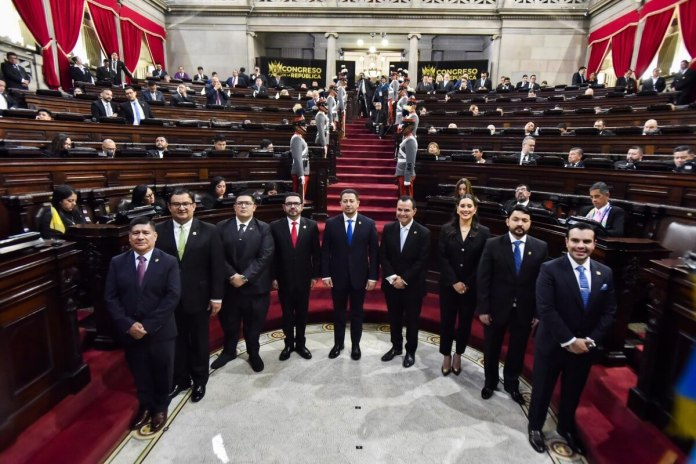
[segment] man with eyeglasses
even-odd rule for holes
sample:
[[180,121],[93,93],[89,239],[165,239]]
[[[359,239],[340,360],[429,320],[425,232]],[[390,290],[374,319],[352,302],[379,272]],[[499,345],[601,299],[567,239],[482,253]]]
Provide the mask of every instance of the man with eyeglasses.
[[235,210],[235,217],[218,223],[217,228],[223,243],[226,270],[224,274],[228,282],[225,291],[220,316],[220,323],[224,333],[224,344],[222,354],[210,365],[214,370],[222,367],[237,356],[236,348],[239,338],[240,325],[242,321],[244,334],[250,365],[255,372],[263,372],[264,364],[259,354],[259,337],[270,305],[271,275],[271,265],[273,257],[274,244],[269,225],[253,217],[256,208],[255,199],[250,193],[243,193],[236,197]]
[[320,246],[318,225],[314,220],[301,217],[303,206],[299,193],[291,193],[286,196],[283,207],[286,217],[272,222],[270,226],[275,248],[273,271],[273,287],[277,289],[282,311],[285,346],[279,357],[280,361],[286,361],[294,350],[304,359],[311,359],[312,355],[306,345],[305,331],[309,302],[310,292],[320,275]]
[[193,387],[191,398],[193,402],[198,402],[205,396],[209,370],[209,318],[217,315],[220,310],[224,291],[224,261],[220,237],[214,225],[206,223],[194,218],[196,207],[191,192],[183,188],[176,188],[169,200],[168,207],[172,218],[156,226],[158,237],[158,248],[178,259],[182,287],[181,298],[175,312],[178,336],[176,340],[173,385],[169,394],[172,399],[181,392]]

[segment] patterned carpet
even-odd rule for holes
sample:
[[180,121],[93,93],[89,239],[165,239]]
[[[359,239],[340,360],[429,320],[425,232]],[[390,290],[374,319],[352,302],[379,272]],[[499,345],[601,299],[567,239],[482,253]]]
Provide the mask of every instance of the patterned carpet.
[[[415,366],[403,369],[400,356],[388,363],[381,362],[380,356],[389,349],[388,325],[366,324],[361,345],[363,356],[359,362],[351,361],[349,342],[339,358],[331,360],[326,357],[333,343],[332,325],[308,326],[308,347],[315,357],[308,361],[295,354],[286,362],[277,361],[283,347],[282,332],[263,333],[261,353],[267,368],[260,374],[253,373],[244,355],[211,374],[206,397],[198,404],[189,402],[190,391],[176,397],[170,407],[170,422],[165,430],[153,435],[146,428],[128,435],[105,462],[112,463],[416,463],[584,463],[584,458],[575,455],[552,433],[547,433],[550,454],[536,454],[528,444],[526,410],[515,403],[504,393],[498,392],[487,402],[480,398],[483,375],[481,353],[470,348],[465,352],[462,375],[443,377],[440,372],[442,356],[438,352],[439,336],[421,331]],[[520,390],[529,399],[529,385],[523,382]],[[551,414],[545,429],[556,430]],[[245,348],[242,341],[238,349],[243,353]]]

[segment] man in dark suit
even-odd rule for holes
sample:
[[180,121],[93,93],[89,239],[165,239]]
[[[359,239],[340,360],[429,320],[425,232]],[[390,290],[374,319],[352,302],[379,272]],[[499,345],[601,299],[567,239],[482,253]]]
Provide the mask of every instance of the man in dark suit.
[[113,83],[116,77],[116,72],[110,66],[110,59],[103,59],[103,65],[98,67],[97,68],[96,78],[98,82],[101,81],[107,81]]
[[219,318],[224,334],[224,342],[222,354],[210,365],[214,369],[220,368],[236,357],[240,326],[243,320],[243,332],[251,367],[256,373],[264,370],[264,364],[259,354],[259,337],[270,305],[270,292],[272,283],[271,270],[274,248],[274,244],[269,225],[252,217],[256,208],[255,199],[252,195],[243,193],[237,196],[235,206],[235,217],[218,223],[216,228],[222,239],[226,264],[225,277],[228,281]]
[[631,146],[627,152],[626,159],[617,161],[614,164],[614,169],[621,170],[636,170],[638,165],[642,162],[642,158],[644,153],[642,147],[638,146]]
[[0,79],[0,110],[12,108],[16,108],[17,104],[14,98],[6,92],[6,82]]
[[492,90],[492,82],[489,77],[488,72],[482,70],[480,78],[473,83],[473,89],[478,90],[484,89],[490,91]]
[[521,90],[528,91],[529,89],[529,80],[528,75],[525,74],[522,76],[522,80],[518,82],[515,86],[516,90]]
[[273,287],[277,288],[282,311],[285,346],[279,357],[280,361],[286,361],[294,350],[305,359],[311,359],[312,355],[306,346],[305,330],[307,322],[310,292],[320,275],[320,246],[318,226],[315,221],[300,216],[303,209],[302,200],[298,193],[290,193],[285,198],[283,209],[286,216],[270,224],[275,247],[273,273]]
[[182,286],[181,299],[175,313],[178,336],[176,342],[173,388],[170,393],[171,398],[194,385],[191,398],[194,403],[199,401],[205,396],[209,370],[209,317],[215,317],[220,310],[224,291],[224,257],[220,237],[214,225],[206,223],[194,218],[196,206],[192,195],[187,189],[175,188],[167,205],[173,218],[157,225],[158,240],[157,247],[178,260]]
[[91,73],[87,67],[85,67],[80,57],[75,55],[72,59],[73,64],[70,68],[70,74],[73,81],[73,86],[77,86],[78,83],[93,83],[93,77]]
[[255,83],[251,86],[252,92],[252,96],[255,97],[261,97],[268,96],[268,91],[267,87],[263,84],[263,82],[260,77],[255,79]]
[[114,52],[111,55],[111,59],[109,62],[109,67],[115,75],[112,81],[114,85],[118,85],[120,86],[123,82],[123,77],[122,73],[129,77],[131,79],[133,79],[133,76],[130,72],[125,66],[122,60],[121,62],[119,59],[118,53]]
[[91,103],[91,111],[92,117],[95,121],[102,117],[111,117],[118,116],[119,108],[112,101],[113,96],[111,89],[103,89],[100,94],[100,98],[97,100]]
[[164,103],[165,99],[163,94],[160,90],[159,92],[156,81],[148,81],[147,87],[148,86],[147,90],[141,92],[141,99],[145,102],[159,101]]
[[6,61],[2,63],[1,68],[3,76],[8,88],[13,89],[13,88],[26,90],[31,80],[31,78],[24,68],[19,63],[18,56],[13,52],[8,52],[6,56]]
[[164,158],[168,150],[168,143],[167,139],[163,136],[158,136],[155,140],[155,149],[147,149],[147,158]]
[[364,73],[360,73],[359,79],[356,83],[356,89],[358,97],[359,107],[359,112],[362,117],[369,117],[371,106],[372,97],[374,90],[374,86],[369,78],[365,77]]
[[221,83],[217,77],[213,77],[210,84],[205,88],[206,100],[207,105],[226,105],[228,100],[228,95],[224,90]]
[[155,68],[152,72],[152,77],[157,77],[161,79],[164,79],[168,74],[166,70],[164,70],[161,64],[155,64]]
[[676,105],[687,105],[696,100],[696,70],[690,68],[690,63],[686,60],[682,60],[680,64],[680,70],[676,73],[671,86],[673,90],[679,91],[675,100]]
[[548,258],[548,246],[545,242],[528,235],[531,224],[531,214],[525,206],[517,205],[508,214],[506,221],[508,233],[488,240],[479,263],[477,278],[479,319],[484,325],[484,361],[485,383],[481,393],[482,399],[490,399],[499,382],[498,365],[505,332],[509,330],[510,337],[503,375],[503,385],[514,401],[523,405],[525,401],[519,390],[519,377],[522,371],[527,344],[530,332],[537,323],[535,305],[535,285],[540,266]]
[[522,149],[519,155],[515,154],[518,158],[518,164],[524,166],[536,166],[537,164],[538,155],[534,154],[535,144],[535,138],[532,136],[525,136],[522,143]]
[[246,87],[249,86],[250,78],[245,72],[245,67],[241,67],[240,66],[238,78],[239,76],[239,81],[238,86],[242,87]]
[[260,68],[259,67],[255,67],[253,72],[250,77],[249,81],[253,83],[254,82],[258,79],[261,79],[262,83],[264,87],[267,86],[267,81],[268,83],[266,76],[260,72]]
[[341,192],[340,199],[342,214],[327,220],[323,236],[322,253],[322,280],[326,286],[331,287],[334,315],[334,345],[329,354],[330,359],[337,358],[343,348],[346,323],[346,311],[350,299],[351,339],[352,345],[351,358],[356,361],[360,359],[361,353],[359,345],[362,333],[363,307],[366,291],[374,290],[378,276],[378,241],[375,221],[357,212],[360,203],[358,191],[352,189],[346,189]]
[[132,250],[113,257],[110,264],[104,291],[106,307],[114,323],[117,337],[124,347],[126,360],[135,380],[139,404],[139,411],[131,425],[133,431],[149,424],[151,432],[156,432],[163,428],[167,420],[167,410],[170,400],[168,395],[171,388],[177,331],[174,313],[181,295],[179,268],[176,259],[160,250],[154,248],[157,237],[155,226],[147,217],[139,217],[130,222],[129,242]]
[[430,245],[430,231],[425,227],[414,220],[416,210],[414,198],[407,196],[402,196],[397,203],[396,213],[397,221],[385,225],[380,246],[380,261],[383,271],[382,291],[384,292],[390,323],[391,349],[380,358],[385,362],[391,361],[394,357],[403,353],[403,344],[402,327],[405,318],[406,328],[406,352],[402,364],[405,369],[414,365],[418,339],[419,320],[423,298],[427,291],[425,282]]
[[175,93],[172,94],[170,103],[172,106],[176,106],[182,103],[187,102],[195,103],[195,99],[191,96],[189,96],[187,92],[187,88],[185,84],[179,84]]
[[268,85],[269,87],[273,87],[277,89],[281,89],[285,87],[285,84],[282,78],[278,73],[271,78],[269,83]]
[[118,114],[126,119],[127,124],[136,125],[140,125],[140,120],[153,117],[148,104],[137,99],[137,95],[135,91],[132,87],[126,87],[124,92],[128,101],[121,103]]
[[200,65],[197,69],[197,73],[193,77],[193,82],[199,83],[201,84],[205,84],[207,83],[209,79],[207,75],[205,75],[203,66],[202,68]]
[[624,223],[625,213],[623,209],[617,206],[611,205],[609,201],[610,193],[608,185],[603,182],[596,182],[591,186],[589,191],[593,206],[584,213],[585,217],[592,219],[602,225],[605,229],[608,236],[615,237],[620,237],[624,236]]
[[582,148],[578,147],[572,147],[569,151],[566,164],[563,166],[566,168],[583,168],[585,167],[583,159],[583,152]]
[[654,91],[660,93],[664,91],[666,87],[666,82],[664,77],[660,76],[661,70],[660,68],[654,68],[650,77],[642,81],[641,91]]
[[624,88],[626,94],[631,94],[636,93],[637,89],[637,83],[633,75],[633,70],[629,69],[625,72],[624,77],[619,77],[616,82],[614,87],[619,87]]
[[596,243],[594,230],[587,224],[577,223],[570,226],[566,239],[567,255],[543,264],[536,285],[537,312],[540,321],[535,343],[532,396],[529,411],[529,442],[536,451],[543,453],[546,447],[542,430],[557,378],[562,375],[557,431],[576,453],[584,454],[584,446],[576,434],[575,413],[592,364],[592,350],[601,343],[614,319],[616,307],[612,270],[607,266],[590,259]]
[[586,72],[587,67],[581,66],[576,73],[573,74],[572,78],[571,85],[576,86],[580,86],[587,85]]
[[515,190],[515,198],[508,200],[504,205],[505,212],[509,214],[516,205],[523,206],[529,208],[543,208],[543,205],[541,203],[532,201],[530,200],[532,193],[526,184],[519,184]]

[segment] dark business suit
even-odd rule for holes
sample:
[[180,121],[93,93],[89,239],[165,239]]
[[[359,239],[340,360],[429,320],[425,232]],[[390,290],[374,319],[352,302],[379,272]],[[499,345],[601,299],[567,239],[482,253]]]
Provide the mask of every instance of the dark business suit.
[[25,89],[25,91],[28,87],[22,84],[22,80],[31,81],[31,78],[24,68],[20,64],[14,65],[7,61],[2,63],[1,68],[3,76],[8,88]]
[[571,85],[576,86],[580,86],[587,85],[587,81],[586,77],[578,72],[575,72],[572,77]]
[[97,81],[110,81],[113,83],[116,77],[116,74],[111,68],[103,66],[99,66],[101,67],[97,67],[96,77]]
[[172,94],[170,103],[173,107],[181,103],[188,102],[195,103],[195,99],[191,96],[187,95],[185,96],[177,92]]
[[675,75],[672,85],[673,89],[679,91],[675,100],[676,105],[686,105],[692,102],[696,101],[696,70],[688,68],[686,70]]
[[484,81],[480,78],[473,82],[474,83],[473,87],[477,90],[483,88],[490,91],[493,88],[491,79],[487,78]]
[[582,338],[589,337],[599,345],[613,322],[616,308],[612,269],[596,261],[590,260],[590,294],[587,309],[583,304],[576,273],[567,256],[562,256],[542,265],[536,287],[537,311],[540,321],[535,341],[532,396],[529,412],[529,430],[542,430],[556,381],[561,373],[561,391],[557,430],[563,434],[575,433],[575,412],[592,363],[592,353],[574,354],[560,346],[575,337]]
[[[506,212],[508,213],[518,204],[517,199],[513,198],[507,201],[506,201],[503,207]],[[528,208],[544,209],[544,207],[541,203],[533,201],[530,200],[525,206]]]
[[[401,224],[396,221],[385,225],[380,246],[380,261],[382,268],[383,279],[381,288],[384,293],[388,311],[392,346],[398,352],[402,351],[403,343],[402,328],[405,317],[406,327],[406,351],[412,355],[417,351],[419,320],[423,298],[427,291],[425,282],[426,278],[428,258],[430,249],[430,230],[418,223],[413,221],[409,227],[403,249],[401,249]],[[385,278],[396,274],[401,277],[407,285],[404,289],[394,288]]]
[[[106,110],[105,102],[100,99],[99,100],[93,101],[90,106],[92,117],[96,119],[107,116]],[[110,105],[112,110],[112,116],[117,116],[119,112],[119,107],[113,102],[108,102],[106,105]]]
[[[127,123],[132,125],[134,122],[134,114],[131,101],[127,101],[120,104],[119,111],[119,116],[120,116],[126,119]],[[136,104],[137,104],[141,107],[144,118],[153,118],[149,105],[147,103],[136,100]]]
[[165,102],[165,100],[164,96],[162,92],[158,90],[155,93],[154,99],[152,93],[152,92],[148,90],[144,90],[146,91],[141,91],[141,99],[146,102],[155,101]]
[[[608,236],[613,237],[624,237],[624,231],[625,211],[621,208],[617,206],[611,205],[611,208],[607,214],[606,221],[603,225],[606,230]],[[583,216],[593,219],[593,215],[587,215],[594,212],[594,208],[589,208],[584,211]]]
[[566,168],[584,168],[585,166],[583,161],[581,160],[575,163],[567,163],[563,166]]
[[112,80],[114,85],[122,85],[122,72],[126,74],[129,78],[133,79],[133,76],[128,70],[123,62],[119,60],[114,61],[109,59],[109,66],[112,72],[115,71],[115,74]]
[[[440,353],[446,356],[450,356],[452,352],[452,345],[456,338],[456,353],[463,354],[468,343],[469,336],[476,303],[476,278],[479,261],[486,241],[490,236],[490,229],[482,225],[473,226],[464,241],[462,239],[457,218],[454,225],[445,225],[441,230],[438,245],[438,259],[440,274],[439,287],[441,317],[440,348]],[[468,289],[464,294],[459,294],[454,290],[453,285],[458,282],[463,282]],[[458,314],[459,323],[455,334],[455,324]]]
[[207,86],[205,91],[206,93],[206,103],[209,105],[216,105],[214,104],[226,105],[228,100],[227,93],[221,88],[217,90],[211,86]]
[[655,91],[659,93],[664,91],[666,87],[666,82],[664,77],[658,76],[657,78],[653,78],[652,76],[642,81],[642,91]]
[[350,299],[351,341],[354,347],[358,346],[362,334],[363,310],[367,280],[378,280],[378,261],[379,253],[377,231],[373,220],[361,214],[354,215],[352,243],[348,244],[343,212],[326,221],[322,246],[322,278],[332,278],[332,295],[334,314],[334,335],[335,345],[342,347],[344,342],[346,319],[346,310]]
[[274,249],[273,240],[268,223],[252,218],[241,237],[239,236],[236,217],[217,223],[217,229],[222,240],[225,259],[225,267],[224,278],[229,282],[229,278],[236,274],[244,275],[248,281],[237,289],[230,283],[226,285],[220,317],[220,321],[224,334],[224,352],[232,356],[236,356],[236,349],[239,338],[239,328],[243,319],[243,333],[249,355],[259,354],[259,338],[267,313],[270,302],[271,278],[271,267]]
[[0,94],[0,98],[4,98],[6,102],[7,108],[16,108],[17,104],[14,98],[6,92]]
[[70,74],[73,81],[73,85],[79,82],[93,83],[93,78],[89,69],[85,67],[81,68],[77,66],[70,66]]
[[[148,263],[142,286],[138,285],[135,254],[132,250],[113,257],[110,264],[105,287],[105,298],[106,308],[114,323],[117,337],[124,346],[126,360],[134,377],[141,409],[148,410],[153,414],[167,411],[173,373],[175,346],[177,331],[174,313],[180,299],[181,289],[179,269],[176,259],[155,248]],[[137,341],[127,333],[135,322],[140,322],[148,334]]]
[[270,227],[274,242],[274,262],[272,273],[278,284],[278,294],[282,310],[283,324],[283,332],[285,336],[285,346],[295,350],[305,347],[305,334],[311,286],[311,280],[320,278],[320,264],[321,254],[318,225],[315,221],[302,217],[297,220],[297,238],[296,247],[292,245],[290,226],[287,216],[271,223]]
[[505,234],[488,240],[480,260],[477,277],[477,289],[478,311],[480,315],[491,315],[492,324],[484,326],[484,357],[485,387],[496,389],[499,381],[498,365],[505,332],[509,329],[510,336],[503,377],[504,388],[509,391],[519,391],[519,379],[522,369],[532,320],[536,315],[535,285],[541,264],[548,258],[548,243],[527,235],[524,239],[524,248],[519,275],[515,268],[513,248],[510,233]]
[[188,385],[193,381],[194,386],[207,385],[209,369],[209,300],[222,300],[225,286],[224,259],[220,237],[214,225],[206,223],[194,218],[191,223],[182,258],[179,259],[176,241],[174,223],[171,219],[157,225],[156,229],[158,234],[157,247],[178,261],[182,285],[181,298],[175,313],[178,335],[176,342],[176,349],[174,373],[174,385]]

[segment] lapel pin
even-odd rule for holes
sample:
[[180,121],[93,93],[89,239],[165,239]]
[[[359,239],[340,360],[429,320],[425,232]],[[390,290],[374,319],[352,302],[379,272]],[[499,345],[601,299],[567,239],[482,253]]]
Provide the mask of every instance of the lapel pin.
[[249,231],[254,229],[251,227],[248,228]]
[[193,235],[197,235],[197,232],[195,231],[192,232]]
[[601,276],[602,275],[600,271],[596,271],[596,275]]
[[159,262],[159,258],[157,258],[156,257],[155,262]]
[[303,229],[306,229],[308,227],[305,225],[304,224]]
[[358,221],[358,224],[361,225],[361,221]]
[[531,251],[530,251],[528,251],[528,255],[530,255],[531,257],[532,253]]
[[417,231],[414,231],[413,233],[414,235],[417,234]]

